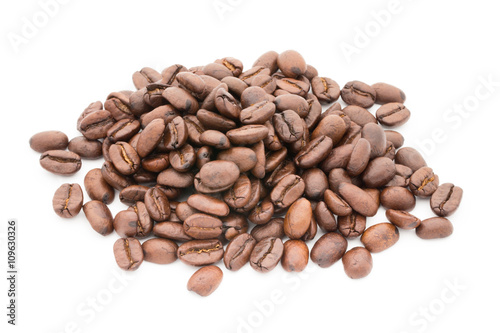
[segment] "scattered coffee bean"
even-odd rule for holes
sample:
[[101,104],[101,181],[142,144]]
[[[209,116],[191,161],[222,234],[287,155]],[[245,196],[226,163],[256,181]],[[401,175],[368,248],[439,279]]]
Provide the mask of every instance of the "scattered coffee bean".
[[208,296],[214,292],[217,289],[221,282],[223,277],[223,272],[219,267],[215,266],[207,266],[201,268],[194,273],[189,280],[187,285],[187,289],[194,292],[203,297]]

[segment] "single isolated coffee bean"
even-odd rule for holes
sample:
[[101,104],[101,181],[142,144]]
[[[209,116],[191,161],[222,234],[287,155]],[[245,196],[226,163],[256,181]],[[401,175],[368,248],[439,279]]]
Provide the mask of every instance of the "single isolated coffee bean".
[[133,238],[119,238],[114,244],[113,249],[116,261],[119,267],[124,270],[128,271],[132,271],[137,270],[142,263],[144,258],[143,250],[141,244],[137,239]]
[[371,253],[367,249],[363,247],[355,247],[350,250],[346,252],[342,258],[345,274],[346,272],[347,276],[353,279],[359,279],[367,276],[371,272],[373,264],[372,259]]
[[81,188],[79,184],[71,184],[67,183],[60,186],[56,191],[53,198],[53,208],[56,214],[64,218],[68,218],[75,217],[80,211],[82,207],[83,203],[83,193]]
[[376,104],[397,103],[404,103],[406,99],[405,93],[400,89],[392,85],[385,83],[376,83],[371,86],[376,92]]
[[223,272],[219,267],[215,266],[207,266],[201,268],[194,273],[189,280],[187,285],[187,289],[194,292],[203,297],[208,296],[214,292],[217,289],[221,282],[223,277]]
[[431,208],[435,214],[442,217],[446,217],[452,215],[456,210],[460,204],[462,198],[463,192],[462,188],[450,183],[446,183],[439,186],[436,191],[432,195],[430,201]]
[[43,153],[49,150],[65,150],[68,146],[68,137],[63,132],[57,131],[44,131],[46,132],[41,132],[34,135],[30,138],[29,143],[31,148],[37,152]]
[[389,103],[380,107],[376,112],[376,117],[379,122],[380,123],[385,126],[390,127],[400,126],[404,124],[409,120],[411,113],[403,104],[399,103]]

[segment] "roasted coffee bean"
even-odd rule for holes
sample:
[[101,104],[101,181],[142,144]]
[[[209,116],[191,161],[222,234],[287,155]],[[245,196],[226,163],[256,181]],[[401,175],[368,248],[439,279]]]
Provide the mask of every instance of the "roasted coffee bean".
[[85,189],[91,200],[97,200],[101,201],[105,204],[110,204],[114,199],[115,194],[113,188],[107,183],[102,174],[101,169],[96,168],[89,171],[86,175],[84,179],[84,185]]
[[240,208],[245,206],[250,201],[251,191],[251,182],[249,178],[245,174],[241,174],[239,177],[230,189],[224,193],[223,198],[225,202],[229,207],[234,208]]
[[396,173],[396,167],[393,161],[386,157],[377,157],[369,162],[362,176],[362,180],[367,187],[374,188],[382,187],[395,177]]
[[65,150],[68,146],[68,137],[63,132],[57,131],[44,131],[46,132],[41,132],[34,135],[30,138],[29,143],[31,148],[39,153],[43,153],[49,150]]
[[317,137],[308,143],[303,149],[299,151],[295,158],[295,162],[299,168],[307,169],[310,168],[320,163],[329,153],[333,145],[331,138],[324,135],[322,135]]
[[308,101],[302,97],[297,95],[290,94],[286,94],[276,97],[275,102],[277,112],[283,112],[287,110],[292,110],[296,112],[301,118],[305,118],[308,115],[310,107]]
[[397,103],[404,103],[406,99],[406,96],[403,91],[396,87],[386,83],[376,83],[371,86],[376,92],[376,104]]
[[402,147],[404,143],[404,138],[399,132],[391,130],[385,130],[386,137],[387,141],[388,141],[392,142],[395,148],[398,149]]
[[291,94],[295,94],[305,98],[310,88],[310,83],[302,81],[297,79],[289,78],[279,78],[276,83],[277,83],[277,88],[278,88],[287,92]]
[[422,167],[413,173],[410,178],[409,187],[413,194],[419,197],[430,197],[437,189],[439,185],[439,177],[435,174],[431,168],[427,167]]
[[338,195],[329,189],[327,189],[324,194],[324,201],[326,204],[329,210],[336,215],[341,216],[346,216],[352,213],[352,209],[346,201],[344,200]]
[[349,175],[353,177],[361,174],[365,170],[368,165],[370,159],[371,151],[371,146],[369,141],[363,138],[361,138],[354,146],[353,150],[347,163],[346,169]]
[[229,77],[229,76],[222,79],[221,82],[227,85],[228,87],[228,92],[235,96],[236,96],[240,97],[243,92],[247,87],[248,89],[248,84],[247,84],[240,79],[235,77]]
[[169,159],[169,154],[165,153],[161,153],[159,154],[149,155],[148,157],[144,158],[141,161],[141,167],[147,171],[158,173],[168,168],[170,164]]
[[198,75],[190,72],[183,72],[176,75],[176,80],[180,83],[182,87],[188,90],[199,99],[204,99],[208,95],[209,91],[208,91],[206,82]]
[[319,166],[325,173],[329,173],[332,169],[339,168],[346,168],[355,145],[349,144],[345,145],[339,146],[331,150],[324,160],[323,160]]
[[430,204],[431,208],[435,214],[439,216],[446,217],[452,215],[456,210],[460,204],[462,198],[463,192],[462,188],[450,183],[446,183],[439,186],[435,192],[431,195]]
[[280,261],[283,254],[283,244],[280,238],[272,237],[267,237],[257,243],[252,251],[250,258],[250,264],[252,268],[259,272],[266,273],[274,269]]
[[351,206],[353,210],[365,216],[374,216],[377,212],[378,206],[374,199],[368,194],[358,187],[352,184],[346,183],[341,183],[338,189],[339,193],[346,202]]
[[232,162],[236,164],[240,172],[246,172],[252,170],[256,166],[257,162],[257,157],[255,153],[252,149],[245,147],[234,147],[221,151],[217,156],[217,160],[227,161]]
[[160,173],[157,178],[157,183],[161,185],[173,187],[178,188],[186,188],[192,186],[194,182],[194,175],[190,172],[179,172],[172,168],[168,168]]
[[134,181],[140,184],[149,183],[147,184],[152,183],[156,180],[157,176],[157,173],[150,172],[145,170],[141,168],[139,168],[139,169],[136,173],[131,176],[133,177]]
[[143,158],[150,154],[158,145],[163,138],[165,130],[165,124],[163,119],[155,119],[146,126],[141,133],[138,140],[137,145],[137,152],[140,157]]
[[135,72],[132,77],[132,78],[134,85],[138,90],[145,87],[146,86],[151,83],[153,83],[161,80],[162,78],[161,74],[157,72],[157,71],[153,69],[148,67],[144,67],[139,71]]
[[358,81],[351,81],[346,83],[344,87],[341,92],[342,100],[350,105],[356,105],[365,108],[369,108],[375,103],[376,99],[376,93],[375,89],[368,85],[362,82]]
[[284,147],[276,151],[270,151],[266,154],[265,161],[265,171],[266,173],[270,172],[274,170],[286,159],[288,152],[287,148]]
[[317,101],[313,99],[308,99],[307,102],[309,106],[307,115],[303,118],[309,131],[312,131],[317,124],[320,120],[320,118],[322,110],[321,104]]
[[401,210],[388,209],[386,212],[386,216],[388,220],[399,228],[404,229],[413,229],[419,226],[422,221],[416,217],[405,211]]
[[316,168],[312,168],[304,171],[304,172],[301,176],[305,183],[305,191],[304,193],[307,198],[311,200],[321,200],[323,197],[323,195],[328,188],[328,179],[324,172],[320,169]]
[[421,221],[420,225],[416,228],[416,232],[417,236],[423,239],[431,239],[444,238],[450,236],[453,232],[453,226],[447,218],[443,217],[434,217]]
[[284,245],[283,254],[281,262],[283,268],[288,272],[299,272],[303,271],[306,267],[308,263],[309,257],[309,250],[305,242],[301,240],[292,240],[292,239],[285,242]]
[[101,171],[103,177],[106,182],[114,188],[120,191],[124,188],[135,184],[134,180],[129,177],[123,175],[115,168],[111,162],[106,161],[103,164]]
[[312,202],[311,205],[313,209],[313,214],[311,220],[310,225],[308,229],[304,235],[301,238],[302,241],[309,241],[314,239],[317,233],[317,223],[314,216],[314,211],[315,205],[314,207]]
[[165,124],[167,124],[175,118],[181,114],[178,111],[174,109],[172,105],[163,105],[156,108],[151,111],[140,116],[140,125],[144,128],[155,119],[163,119]]
[[279,55],[277,52],[273,51],[268,51],[260,56],[254,63],[252,68],[259,67],[263,67],[269,69],[270,73],[275,73],[278,69],[277,58],[278,60]]
[[233,96],[225,89],[220,88],[216,91],[214,102],[215,106],[222,116],[232,119],[239,119],[242,108]]
[[182,190],[177,188],[166,186],[158,185],[158,184],[154,186],[162,191],[163,191],[169,200],[169,202],[176,199],[182,194]]
[[362,235],[365,230],[366,226],[366,217],[355,212],[353,212],[348,215],[344,216],[339,216],[338,221],[338,229],[341,234],[348,239],[353,239],[358,237]]
[[214,62],[223,65],[230,70],[233,76],[239,76],[242,72],[243,67],[243,63],[239,60],[235,58],[231,57],[224,57],[226,58],[219,59]]
[[109,152],[111,160],[115,168],[123,175],[131,175],[137,172],[140,166],[140,158],[135,149],[129,144],[125,142],[120,141],[115,144],[111,145]]
[[395,244],[399,239],[399,231],[397,227],[390,223],[380,223],[372,226],[365,230],[365,231],[361,237],[361,241],[368,251],[372,253],[377,253],[387,249]]
[[194,240],[186,242],[179,246],[177,254],[179,259],[185,263],[189,265],[196,266],[201,266],[213,264],[221,260],[224,254],[223,244],[219,240],[213,239],[210,240]]
[[149,239],[142,244],[142,248],[144,253],[144,261],[150,262],[158,264],[169,264],[177,260],[177,255],[178,245],[174,242],[170,240],[166,239],[157,238],[153,238]]
[[377,120],[367,109],[360,106],[354,105],[350,105],[341,110],[349,117],[351,121],[357,124],[362,127],[369,123],[377,123]]
[[120,238],[114,243],[113,250],[115,257],[116,262],[121,269],[128,271],[132,271],[137,270],[142,263],[144,258],[143,250],[141,244],[137,239],[133,238]]
[[181,147],[186,143],[188,136],[188,128],[186,123],[182,117],[177,117],[167,124],[164,136],[164,144],[167,150],[172,150],[177,149]]
[[274,115],[276,107],[272,102],[266,100],[259,102],[248,107],[242,110],[240,114],[240,119],[241,123],[246,125],[255,124],[263,124],[267,121]]
[[266,157],[265,146],[263,141],[259,141],[259,142],[250,147],[254,152],[255,153],[257,162],[255,166],[251,169],[251,173],[257,178],[261,179],[265,177],[265,171]]
[[119,196],[120,201],[125,204],[130,206],[135,204],[138,201],[144,201],[145,195],[146,193],[149,189],[149,187],[142,185],[131,185],[121,190]]
[[181,65],[177,64],[175,64],[164,69],[161,74],[162,76],[162,80],[161,82],[165,84],[172,85],[176,83],[177,82],[176,77],[179,73],[187,71],[187,68]]
[[80,157],[90,159],[97,159],[103,155],[102,150],[102,143],[97,140],[90,140],[82,136],[73,138],[68,145],[68,150],[79,155]]
[[144,203],[139,201],[129,208],[129,210],[133,210],[137,215],[136,230],[135,237],[140,238],[146,237],[150,235],[153,228],[153,222],[150,216]]
[[339,116],[331,115],[324,118],[320,121],[311,135],[311,139],[313,139],[325,135],[329,137],[332,141],[333,146],[337,145],[340,141],[344,135],[347,129],[344,121]]
[[202,212],[218,216],[224,216],[228,215],[230,211],[228,205],[223,201],[213,197],[203,194],[193,194],[187,198],[187,202],[190,206]]
[[213,148],[208,146],[204,146],[199,148],[196,152],[196,166],[199,170],[200,169],[207,163],[211,161],[213,153]]
[[386,146],[385,154],[382,156],[391,159],[389,160],[394,160],[395,158],[396,150],[393,143],[389,141],[387,141]]
[[240,171],[238,167],[234,162],[226,161],[220,160],[222,161],[215,161],[209,162],[203,166],[200,170],[200,179],[202,183],[206,186],[213,188],[222,188],[233,185],[240,175]]
[[190,114],[194,114],[200,109],[198,101],[186,90],[178,87],[168,87],[163,91],[162,96],[176,109],[181,112],[184,112]]
[[91,226],[95,231],[104,236],[108,235],[113,232],[113,217],[111,212],[107,206],[103,202],[94,200],[88,202],[83,206],[83,210],[85,215]]
[[74,153],[69,151],[59,150],[48,150],[41,154],[40,159],[40,165],[46,170],[54,174],[67,175],[73,174],[80,170],[81,166],[81,160],[80,156]]
[[331,190],[337,193],[339,192],[338,189],[341,183],[345,182],[346,183],[352,183],[352,181],[347,171],[341,168],[335,168],[330,171],[328,178],[329,186]]
[[304,59],[297,51],[292,50],[288,50],[283,52],[278,56],[277,61],[277,66],[285,76],[292,78],[302,75],[306,72],[306,67],[307,67],[306,63]]
[[189,280],[187,285],[187,289],[194,292],[203,297],[209,296],[211,294],[217,289],[221,282],[223,277],[223,273],[221,269],[216,266],[207,266],[201,268],[194,273]]
[[248,215],[248,219],[253,223],[259,225],[265,224],[270,221],[274,213],[274,206],[269,197],[267,197],[260,203],[252,209]]
[[285,216],[284,221],[284,231],[287,236],[292,239],[299,239],[306,233],[309,228],[312,217],[312,210],[310,202],[305,198],[300,198],[291,205],[288,210]]
[[196,162],[196,154],[194,148],[188,144],[184,144],[181,148],[174,150],[169,153],[169,161],[172,168],[179,172],[186,172],[190,170],[195,166]]
[[260,180],[256,178],[252,177],[249,177],[251,182],[251,190],[250,199],[247,204],[242,207],[236,208],[234,208],[235,211],[239,213],[246,213],[252,210],[258,203],[262,195],[263,190],[263,186]]
[[250,260],[250,256],[257,242],[249,233],[243,233],[233,238],[227,246],[224,255],[224,264],[227,269],[233,271],[237,271],[242,267]]
[[380,107],[376,112],[376,117],[379,122],[384,126],[391,127],[400,126],[404,124],[409,120],[411,113],[403,104],[399,103],[389,103]]
[[184,242],[187,241],[192,240],[192,237],[186,234],[184,230],[183,224],[177,222],[173,222],[167,221],[169,222],[164,222],[156,223],[153,228],[153,234],[158,237],[160,237],[171,240]]
[[248,231],[248,223],[245,215],[231,212],[226,216],[220,218],[222,222],[222,235],[226,240],[231,241],[235,237]]
[[232,120],[223,116],[218,113],[210,111],[203,109],[199,109],[196,116],[206,129],[216,130],[224,133],[228,131],[237,127],[236,123]]
[[106,137],[107,131],[112,127],[115,122],[110,112],[104,110],[100,110],[91,113],[84,117],[80,123],[78,130],[88,139],[93,140],[100,139]]
[[[129,97],[127,105],[123,104],[124,108],[120,109],[115,106],[111,107],[112,111],[110,111],[115,119],[133,119],[133,116],[139,117],[149,112],[155,107],[151,105],[163,105],[165,102],[160,93],[161,89],[151,91],[152,85],[147,85],[147,86],[136,91],[132,93]],[[150,104],[152,95],[154,95],[153,99],[155,100]]]
[[381,192],[380,196],[381,204],[387,209],[394,209],[398,210],[411,211],[415,207],[416,203],[415,197],[407,188],[403,187],[399,187],[387,187]]
[[413,171],[409,167],[399,164],[395,164],[396,173],[392,180],[385,184],[387,186],[395,186],[408,187],[410,178],[413,173]]
[[368,250],[363,247],[355,247],[350,250],[346,252],[342,258],[345,273],[349,277],[353,279],[359,279],[367,276],[371,272],[373,264],[371,254]]
[[423,167],[426,167],[427,165],[421,154],[413,148],[409,147],[405,147],[398,150],[395,157],[395,163],[403,165],[409,167],[414,172]]
[[144,202],[146,206],[148,212],[152,219],[159,222],[167,221],[170,214],[170,207],[169,202],[167,197],[163,191],[155,187],[148,189],[145,195]]
[[227,67],[222,64],[218,63],[210,63],[203,67],[202,71],[207,75],[211,76],[219,80],[223,79],[225,77],[229,76],[233,76],[233,74],[231,70]]
[[276,133],[281,140],[287,143],[291,143],[296,141],[300,139],[304,132],[301,119],[297,113],[291,110],[287,110],[283,112],[273,116],[273,122]]
[[371,151],[370,156],[371,159],[385,155],[387,145],[386,140],[385,133],[382,127],[376,124],[368,123],[363,128],[361,133],[362,137],[367,140],[370,144]]
[[315,220],[320,228],[325,231],[329,232],[337,230],[337,222],[332,212],[328,208],[324,201],[319,201],[313,211]]
[[333,232],[330,232],[325,234],[317,240],[313,247],[312,247],[310,256],[312,261],[321,267],[326,268],[332,266],[336,262],[341,259],[346,251],[347,247],[347,242],[345,238],[338,234]]
[[379,190],[375,188],[363,188],[364,191],[372,197],[375,202],[378,208],[379,206],[380,208],[380,194],[381,194]]
[[266,126],[262,125],[247,125],[239,128],[228,131],[226,135],[233,144],[238,145],[249,145],[254,144],[262,140],[267,136],[269,131]]
[[136,212],[132,210],[125,210],[117,213],[114,219],[113,223],[113,227],[117,234],[121,237],[137,237],[138,221],[138,217]]
[[333,80],[329,78],[316,76],[311,81],[311,85],[313,93],[317,97],[320,102],[326,103],[330,103],[335,101],[339,98],[340,94],[340,88],[338,84]]
[[60,186],[56,191],[54,195],[52,203],[55,213],[59,216],[64,218],[68,218],[75,217],[80,211],[82,207],[83,201],[83,193],[81,188],[79,184],[71,184],[67,183]]
[[278,208],[283,208],[288,207],[294,203],[297,199],[301,197],[305,190],[305,184],[302,178],[296,175],[288,175],[281,179],[276,185],[271,192],[270,198],[274,205]]
[[268,223],[256,226],[252,229],[251,234],[256,240],[258,242],[266,238],[271,237],[282,238],[285,236],[284,229],[284,218],[272,218]]
[[229,90],[228,89],[228,86],[224,83],[222,83],[218,80],[209,76],[207,76],[203,75],[202,77],[211,87],[213,84],[213,89],[211,88],[210,87],[211,91],[205,99],[201,105],[200,109],[205,109],[211,111],[216,111],[217,107],[216,100],[218,91],[221,89],[225,91]]
[[198,213],[190,216],[184,221],[183,225],[185,233],[195,239],[213,239],[218,237],[222,232],[222,224],[221,220],[215,217],[209,215]]
[[285,159],[264,179],[265,183],[267,187],[271,188],[273,187],[281,181],[285,176],[296,174],[297,169],[295,165],[291,160]]

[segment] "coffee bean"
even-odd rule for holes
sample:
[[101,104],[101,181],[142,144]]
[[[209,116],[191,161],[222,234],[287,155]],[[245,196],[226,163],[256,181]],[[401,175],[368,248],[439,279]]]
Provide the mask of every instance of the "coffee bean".
[[311,141],[301,150],[297,154],[295,158],[295,162],[299,168],[307,169],[319,164],[323,160],[324,160],[331,150],[333,144],[331,138],[322,134],[321,136],[317,137]]
[[270,198],[268,197],[252,209],[248,215],[248,219],[253,223],[259,225],[265,224],[270,221],[274,213],[274,206]]
[[404,138],[399,132],[391,130],[385,130],[386,137],[387,141],[389,141],[393,143],[395,148],[398,149],[402,147],[404,143]]
[[54,174],[67,175],[73,174],[80,170],[81,166],[81,160],[80,156],[74,153],[69,151],[59,150],[48,150],[43,153],[40,157],[40,165],[46,170]]
[[190,206],[202,212],[218,216],[225,216],[229,214],[229,208],[227,204],[223,201],[207,195],[203,194],[193,194],[187,198],[187,202]]
[[332,141],[333,146],[337,145],[344,135],[347,129],[344,121],[339,116],[335,115],[331,115],[322,119],[318,124],[315,130],[312,132],[311,137],[313,139],[318,137],[324,135],[328,136]]
[[329,78],[316,76],[311,81],[311,85],[313,93],[317,97],[320,102],[326,103],[330,103],[335,101],[339,98],[340,94],[340,88],[338,84],[333,80]]
[[194,114],[200,109],[198,101],[186,90],[178,87],[169,87],[163,90],[162,96],[176,109],[181,112],[185,112],[189,114]]
[[415,196],[407,189],[403,187],[391,186],[392,187],[387,187],[381,192],[380,197],[381,203],[385,208],[390,209],[409,211],[413,210],[416,204]]
[[409,147],[405,147],[398,150],[395,157],[395,163],[403,165],[409,167],[414,172],[423,167],[427,166],[427,165],[421,154],[413,148]]
[[192,186],[194,181],[194,174],[187,172],[179,172],[172,168],[168,168],[160,173],[157,178],[157,183],[161,185],[174,187],[177,188],[186,188]]
[[221,260],[224,254],[224,250],[222,244],[219,240],[213,239],[207,240],[193,240],[186,242],[179,246],[177,253],[179,259],[183,262],[189,265],[196,266],[201,266],[213,264]]
[[225,202],[229,207],[234,208],[239,208],[243,207],[249,203],[251,194],[251,182],[249,178],[245,174],[241,174],[240,176],[229,190],[224,193],[223,198]]
[[209,215],[203,214],[193,214],[186,219],[183,224],[186,234],[190,236],[195,239],[210,239],[217,238],[222,232],[222,224],[221,220],[215,217]]
[[270,198],[274,205],[278,208],[283,208],[288,207],[294,203],[297,199],[301,197],[305,190],[305,184],[302,178],[296,175],[288,175],[281,179],[276,185],[271,192]]
[[325,234],[317,240],[312,249],[310,254],[311,260],[322,268],[326,268],[332,266],[336,262],[341,259],[346,251],[347,247],[347,242],[344,237],[334,232],[330,232]]
[[375,102],[376,98],[376,91],[370,86],[362,82],[358,81],[351,81],[346,83],[344,87],[341,92],[342,100],[350,105],[356,105],[364,108],[368,108],[372,106]]
[[325,202],[321,201],[317,203],[317,204],[313,211],[314,213],[314,217],[319,227],[324,231],[329,232],[337,230],[337,222],[332,212],[328,208]]
[[168,168],[170,164],[169,158],[169,154],[165,153],[161,153],[159,154],[153,154],[141,160],[141,167],[147,171],[158,173]]
[[109,235],[113,230],[113,217],[109,209],[102,201],[93,200],[88,202],[83,206],[83,210],[87,219],[94,230],[100,234],[104,236]]
[[276,107],[271,101],[264,100],[246,108],[241,111],[240,115],[240,119],[241,123],[246,125],[253,124],[263,124],[267,121],[274,115]]
[[54,210],[57,215],[64,218],[68,218],[75,217],[80,211],[82,207],[83,201],[83,193],[81,188],[79,184],[71,184],[67,183],[62,185],[57,189],[55,193],[52,201]]
[[245,147],[234,147],[221,151],[217,156],[217,160],[229,161],[235,163],[238,167],[240,172],[246,172],[252,170],[256,166],[257,162],[257,157],[255,153],[252,149]]
[[254,152],[256,156],[256,160],[257,162],[255,166],[251,169],[251,173],[257,178],[261,179],[265,177],[265,167],[266,159],[265,146],[263,141],[259,141],[259,142],[250,147]]
[[369,141],[363,138],[355,144],[349,159],[347,163],[346,170],[350,176],[357,176],[361,174],[365,170],[368,165],[370,159],[371,151],[371,146]]
[[406,97],[403,91],[396,87],[386,83],[376,83],[371,86],[376,92],[376,104],[397,103],[405,103]]
[[167,221],[170,214],[170,207],[169,202],[167,197],[163,191],[157,188],[153,187],[148,190],[145,195],[144,202],[146,206],[148,212],[152,219],[158,222]]
[[338,195],[329,189],[327,189],[324,194],[324,201],[331,212],[339,216],[346,216],[352,213],[352,209],[346,201],[344,200]]
[[148,124],[143,130],[140,135],[137,144],[137,151],[138,155],[142,158],[148,156],[157,146],[163,138],[163,136],[165,129],[165,124],[163,119],[155,119]]
[[117,213],[114,219],[113,223],[113,227],[117,234],[121,237],[136,237],[137,233],[138,217],[136,212],[132,210],[125,210]]
[[371,151],[370,156],[371,159],[385,155],[387,145],[386,140],[385,133],[382,127],[376,124],[368,123],[363,128],[361,133],[362,137],[367,140],[370,144]]
[[385,185],[395,177],[396,173],[396,167],[393,161],[386,157],[377,157],[369,162],[362,176],[362,180],[366,186],[372,188],[376,188],[381,187]]
[[146,193],[149,189],[149,187],[142,185],[131,185],[121,190],[119,196],[120,201],[125,204],[130,206],[135,204],[138,201],[144,201],[144,200]]
[[200,170],[200,179],[204,185],[213,188],[222,188],[233,185],[240,175],[240,171],[238,167],[234,162],[226,161],[212,161],[204,165]]
[[419,226],[422,221],[416,217],[405,211],[401,210],[388,209],[386,212],[386,216],[388,220],[399,228],[404,229],[413,229]]
[[346,202],[351,206],[353,210],[365,216],[374,216],[378,210],[378,206],[373,198],[368,194],[358,187],[352,184],[346,183],[341,183],[338,187],[339,193]]
[[439,177],[435,174],[431,168],[427,167],[422,167],[413,173],[410,178],[409,187],[413,194],[419,197],[430,197],[437,189],[439,185]]
[[304,171],[301,177],[304,181],[305,185],[305,190],[304,194],[308,199],[313,200],[320,200],[325,192],[328,188],[328,179],[324,172],[320,169],[316,168],[312,168]]
[[351,121],[362,127],[369,123],[373,123],[375,124],[377,123],[377,119],[365,108],[360,106],[354,105],[349,105],[342,110],[349,118]]
[[91,113],[84,117],[80,123],[78,130],[88,139],[93,140],[100,139],[106,137],[107,131],[112,127],[115,122],[110,112],[103,110],[99,110]]
[[113,250],[115,257],[116,262],[121,269],[128,271],[132,271],[137,270],[142,263],[144,258],[143,250],[141,244],[137,239],[133,238],[120,238],[114,243]]
[[346,252],[342,258],[345,274],[346,272],[347,276],[353,279],[359,279],[367,276],[371,271],[373,266],[371,253],[363,247],[355,247],[350,250]]
[[272,218],[268,223],[256,226],[252,229],[251,234],[256,240],[258,242],[265,238],[270,237],[282,238],[285,236],[284,229],[284,218]]
[[435,214],[439,216],[446,217],[452,215],[456,210],[460,204],[462,198],[463,192],[462,188],[450,183],[446,183],[439,186],[435,192],[431,195],[430,204],[431,208]]
[[291,205],[288,210],[285,216],[284,221],[284,231],[287,236],[292,239],[300,239],[306,232],[310,226],[310,222],[312,218],[312,210],[310,202],[304,198],[300,198]]
[[125,142],[120,141],[115,144],[111,145],[109,152],[111,161],[116,169],[123,175],[131,175],[138,171],[140,164],[140,158],[134,148],[129,144]]
[[304,132],[301,119],[297,113],[291,110],[287,110],[281,113],[273,115],[273,122],[276,133],[281,140],[287,143],[291,143],[296,141],[300,139]]
[[409,120],[411,113],[403,104],[399,103],[389,103],[380,107],[376,112],[376,117],[379,122],[384,126],[391,127],[400,126],[404,124]]
[[250,259],[251,254],[257,242],[249,233],[243,233],[233,238],[227,246],[224,255],[224,264],[227,269],[233,271],[237,271],[247,263]]
[[178,245],[174,242],[170,240],[158,238],[149,239],[142,244],[142,248],[144,253],[144,261],[150,262],[158,264],[169,264],[177,260],[177,255]]
[[143,68],[139,71],[135,72],[132,77],[134,85],[138,90],[145,87],[146,86],[151,83],[153,83],[161,80],[162,78],[161,74],[159,73],[155,70],[151,68],[147,67]]
[[346,168],[355,145],[349,144],[345,145],[339,146],[331,150],[324,160],[320,163],[319,167],[326,173],[329,173],[332,169],[339,168]]
[[453,226],[447,218],[443,217],[432,217],[434,218],[424,219],[416,229],[417,236],[423,239],[429,239],[444,238],[450,236],[453,232]]
[[102,156],[102,143],[97,140],[90,140],[82,136],[73,138],[68,145],[68,150],[79,155],[80,157],[90,159],[96,159]]
[[226,240],[230,241],[234,238],[241,234],[248,232],[248,223],[245,215],[239,213],[235,213],[231,212],[226,216],[220,218],[222,222],[222,234]]
[[413,172],[410,168],[400,164],[395,164],[396,173],[392,180],[385,184],[387,186],[395,186],[408,187],[410,178],[413,173]]
[[269,130],[263,125],[247,125],[239,128],[228,131],[226,135],[233,144],[238,145],[249,145],[254,144],[264,139],[268,134]]
[[49,150],[65,150],[68,146],[68,137],[63,133],[59,131],[44,131],[46,132],[41,132],[34,135],[30,138],[29,143],[31,148],[39,153],[43,153]]
[[261,240],[257,243],[252,251],[250,258],[250,263],[251,267],[257,271],[262,273],[266,273],[274,269],[280,261],[283,254],[283,244],[280,238],[272,237],[268,237]]
[[309,250],[305,242],[301,240],[291,240],[285,241],[281,263],[286,272],[299,272],[303,271],[306,267],[308,263],[309,257]]
[[337,193],[338,193],[338,189],[341,183],[345,182],[348,183],[352,183],[352,181],[347,171],[341,168],[335,168],[330,171],[328,178],[329,185],[332,190]]
[[186,234],[184,230],[183,224],[175,222],[164,222],[156,223],[153,228],[153,233],[155,236],[176,241],[180,241],[183,242],[187,241],[192,240],[192,237]]
[[172,121],[168,123],[165,130],[164,139],[164,144],[167,150],[172,150],[177,149],[183,146],[186,142],[188,138],[188,129],[187,124],[184,119],[180,117],[175,117]]
[[189,280],[187,285],[187,289],[196,293],[201,296],[205,297],[210,295],[217,289],[220,284],[222,280],[223,276],[222,270],[216,266],[207,266],[201,268],[194,273]]
[[366,217],[355,212],[353,212],[348,215],[344,216],[339,216],[338,221],[338,229],[341,234],[348,239],[353,239],[358,237],[362,235],[365,230],[366,226]]
[[190,144],[185,144],[180,148],[169,152],[169,161],[172,168],[179,172],[186,172],[190,170],[195,166],[196,162],[196,154],[194,149]]
[[123,175],[115,168],[111,162],[106,161],[103,164],[101,171],[103,177],[106,182],[114,188],[120,191],[124,188],[135,184],[135,181],[129,177]]
[[372,253],[377,253],[387,249],[395,244],[399,239],[399,231],[397,227],[390,223],[380,223],[372,226],[365,230],[365,231],[361,237],[361,241],[368,251]]
[[284,75],[290,78],[294,78],[298,76],[303,75],[306,71],[306,63],[304,59],[297,51],[291,50],[287,50],[278,55],[277,62],[278,67]]

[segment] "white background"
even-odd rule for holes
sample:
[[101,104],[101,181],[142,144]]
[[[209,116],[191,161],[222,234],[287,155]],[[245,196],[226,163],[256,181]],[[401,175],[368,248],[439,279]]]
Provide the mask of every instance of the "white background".
[[[498,239],[498,143],[500,84],[498,33],[500,29],[498,10],[492,1],[461,1],[401,0],[381,27],[372,14],[391,9],[390,0],[350,1],[266,1],[262,0],[180,1],[67,1],[56,8],[47,22],[43,22],[42,6],[35,0],[1,2],[0,12],[2,53],[0,70],[2,128],[1,135],[1,232],[5,238],[7,218],[19,219],[19,268],[18,327],[6,325],[7,285],[3,273],[0,284],[1,324],[9,332],[111,332],[117,331],[252,332],[435,332],[498,331],[499,298]],[[265,276],[247,266],[236,273],[226,271],[220,288],[207,299],[186,291],[186,283],[195,269],[180,262],[165,266],[144,263],[138,271],[121,275],[111,251],[117,234],[103,237],[92,231],[82,212],[76,219],[64,220],[55,215],[51,206],[53,192],[64,182],[82,182],[87,171],[100,165],[102,161],[84,161],[82,171],[71,177],[54,176],[38,166],[39,155],[29,148],[28,139],[36,132],[54,129],[65,131],[70,138],[79,135],[75,128],[78,115],[91,101],[104,100],[109,92],[132,88],[132,73],[147,65],[159,70],[177,62],[189,67],[206,64],[225,56],[238,57],[248,69],[257,57],[268,50],[296,49],[325,76],[333,78],[342,86],[346,81],[387,82],[402,88],[407,93],[407,107],[413,112],[409,123],[400,128],[408,145],[418,147],[443,182],[452,182],[464,189],[462,207],[451,218],[456,231],[447,240],[423,241],[411,231],[402,231],[399,243],[387,251],[373,255],[373,272],[363,280],[349,280],[340,263],[322,270],[310,262],[308,274],[287,274],[280,266]],[[35,19],[41,27],[15,47],[9,39],[23,36],[23,26]],[[414,214],[422,218],[433,216],[427,200],[420,200]],[[383,211],[368,220],[368,225],[386,221]],[[349,44],[358,52],[347,58],[340,47]],[[0,267],[5,267],[6,249],[2,238]],[[125,208],[117,198],[111,208],[114,214]],[[227,4],[222,14],[213,7],[217,3]],[[368,29],[370,36],[362,41],[359,32]],[[98,310],[93,310],[88,304],[97,297]],[[117,283],[116,274],[130,280]],[[359,241],[350,241],[349,247],[360,245]],[[493,86],[482,83],[488,80],[496,82]]]

